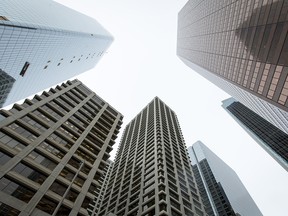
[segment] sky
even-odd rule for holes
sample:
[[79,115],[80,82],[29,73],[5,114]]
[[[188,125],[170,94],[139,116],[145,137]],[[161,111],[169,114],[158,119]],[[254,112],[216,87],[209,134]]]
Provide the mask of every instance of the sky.
[[186,66],[176,55],[177,27],[177,14],[187,1],[183,0],[97,0],[55,0],[60,3],[96,19],[114,36],[114,41],[102,60],[97,64],[95,68],[81,75],[76,77],[124,115],[123,124],[112,154],[113,159],[120,141],[121,135],[125,127],[156,95],[176,112],[187,147],[200,140],[206,145],[232,168],[235,170],[264,216],[287,215],[288,209],[287,201],[288,187],[288,173],[259,146],[232,118],[221,106],[221,101],[231,97]]

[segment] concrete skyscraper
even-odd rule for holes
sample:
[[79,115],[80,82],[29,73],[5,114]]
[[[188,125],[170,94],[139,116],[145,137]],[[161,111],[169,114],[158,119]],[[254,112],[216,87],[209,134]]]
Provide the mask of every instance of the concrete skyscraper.
[[262,214],[235,172],[224,162],[201,142],[199,141],[187,149],[189,153],[193,167],[193,171],[205,206],[206,211],[209,216],[235,216],[239,215],[244,216],[261,216]]
[[288,39],[287,33],[288,29],[288,0],[264,0],[233,0],[229,1],[219,0],[190,0],[179,13],[178,20],[178,35],[177,54],[183,62],[200,74],[224,90],[246,106],[286,133],[288,133]]
[[237,121],[258,144],[262,147],[288,172],[288,135],[273,125],[251,110],[239,102],[232,98],[223,101],[222,107]]
[[91,201],[87,210],[90,216],[91,215],[95,215],[98,211],[99,213],[100,205],[103,199],[108,185],[108,181],[110,177],[112,171],[113,163],[111,160],[107,160],[107,165],[104,169],[103,174],[99,180],[100,187],[97,188],[95,192],[95,198],[92,203]]
[[114,39],[97,21],[78,12],[68,8],[51,0],[1,0],[0,13],[0,84],[3,79],[2,73],[6,73],[10,77],[11,86],[4,92],[0,91],[0,107],[8,105],[20,100],[75,76],[94,67],[96,63],[100,60]]
[[24,216],[33,215],[37,216],[56,215],[88,215],[87,208],[89,204],[94,198],[95,191],[100,185],[98,181],[103,173],[108,158],[122,123],[122,115],[79,81],[73,80],[63,84],[40,95],[36,95],[32,100],[26,99],[22,105],[15,104],[11,110],[0,110],[0,215],[15,215]]
[[205,216],[204,210],[198,190],[194,180],[194,176],[178,121],[175,113],[157,97],[156,97],[126,126],[116,157],[107,189],[100,210],[96,216],[102,216],[110,214],[120,216],[177,216],[188,215],[186,216],[198,215]]

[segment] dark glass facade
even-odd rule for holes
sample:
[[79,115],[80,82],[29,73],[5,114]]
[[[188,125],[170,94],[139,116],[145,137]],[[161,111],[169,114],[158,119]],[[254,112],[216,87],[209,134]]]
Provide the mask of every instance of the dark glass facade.
[[207,192],[205,188],[204,183],[201,177],[199,170],[201,170],[203,177],[206,181],[206,183],[209,188],[209,193],[211,194],[211,198],[213,199],[216,211],[219,215],[224,216],[236,216],[236,215],[221,185],[221,183],[216,180],[211,169],[207,160],[208,159],[204,159],[199,162],[199,169],[197,165],[193,165],[193,171],[194,171],[197,184],[198,184],[202,199],[203,199],[203,203],[205,206],[206,213],[210,216],[211,216],[215,215],[213,211],[212,205],[209,200]]
[[248,192],[236,173],[224,162],[207,147],[202,142],[198,141],[188,148],[189,155],[191,159],[191,163],[193,167],[193,171],[195,174],[196,181],[200,191],[206,211],[209,216],[232,216],[245,215],[262,216],[262,214]]
[[[251,110],[239,102],[234,100],[231,98],[223,102],[223,106],[246,130],[269,154],[275,159],[288,171],[288,135],[280,130],[276,127]],[[254,138],[257,137],[257,139]]]
[[11,76],[6,73],[6,72],[0,69],[0,107],[2,107],[6,100],[12,88],[15,81],[15,79]]
[[35,96],[32,100],[26,99],[22,105],[15,104],[11,110],[0,110],[0,211],[0,215],[15,215],[19,212],[21,216],[28,215],[88,215],[87,209],[89,204],[95,197],[95,190],[99,186],[99,181],[107,164],[107,160],[120,128],[123,116],[78,80],[73,80]]
[[116,157],[105,195],[101,204],[100,211],[95,215],[100,216],[105,216],[110,213],[120,216],[177,216],[188,215],[186,216],[198,215],[205,216],[204,210],[196,184],[179,124],[175,113],[169,107],[156,97],[126,126]]

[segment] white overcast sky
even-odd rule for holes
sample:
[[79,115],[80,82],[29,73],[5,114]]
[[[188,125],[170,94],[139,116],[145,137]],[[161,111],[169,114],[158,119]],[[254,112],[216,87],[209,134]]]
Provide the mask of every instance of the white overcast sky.
[[[187,1],[183,0],[70,0],[55,0],[58,2],[94,18],[99,22],[113,35],[115,39],[108,52],[94,69],[76,78],[80,80],[124,115],[124,121],[121,132],[129,121],[133,118],[156,96],[160,97],[166,104],[176,112],[187,146],[191,145],[199,139],[236,171],[252,197],[264,215],[273,216],[283,216],[288,214],[288,173],[266,153],[230,116],[221,106],[221,101],[229,97],[228,95],[183,64],[176,55],[177,14]],[[116,150],[120,141],[120,134],[114,147]]]

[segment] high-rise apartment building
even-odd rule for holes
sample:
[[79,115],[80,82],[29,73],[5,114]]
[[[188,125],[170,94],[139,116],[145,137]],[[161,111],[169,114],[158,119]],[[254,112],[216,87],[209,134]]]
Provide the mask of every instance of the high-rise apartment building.
[[206,211],[209,216],[236,216],[240,215],[244,216],[247,215],[260,216],[262,214],[235,172],[224,162],[207,147],[202,142],[198,141],[188,148],[189,153],[195,176]]
[[36,215],[88,215],[87,208],[89,204],[94,198],[95,189],[100,185],[98,181],[103,173],[108,158],[122,123],[122,115],[79,81],[73,80],[63,84],[40,95],[36,95],[32,100],[26,99],[22,105],[15,104],[11,110],[0,110],[0,215],[17,215],[21,216]]
[[102,185],[96,189],[95,194],[95,198],[92,203],[91,201],[87,210],[89,214],[93,216],[93,215],[97,216],[96,213],[99,212],[100,205],[104,197],[105,192],[107,189],[109,179],[112,171],[113,163],[111,160],[107,160],[107,166],[104,168],[103,173],[103,174],[99,180],[99,184]]
[[235,98],[274,125],[288,134],[288,38],[287,34],[288,28],[288,3],[286,0],[266,1],[261,0],[257,1],[253,0],[233,0],[229,1],[219,0],[190,0],[179,13],[177,55],[189,66],[201,75],[220,87]]
[[239,125],[243,127],[247,133],[277,161],[284,169],[288,171],[288,135],[273,125],[251,110],[239,102],[232,98],[230,98],[223,101],[222,107],[239,123]]
[[188,155],[176,114],[165,104],[157,97],[156,97],[126,126],[116,157],[106,192],[97,216],[105,216],[109,213],[119,216],[162,216],[205,215],[203,207],[195,181]]
[[[0,10],[0,69],[16,80],[7,98],[3,97],[0,104],[8,105],[20,100],[75,76],[94,67],[96,63],[100,60],[114,39],[97,21],[80,13],[55,2],[50,0],[2,0]],[[2,75],[1,77],[0,84],[2,81]]]

